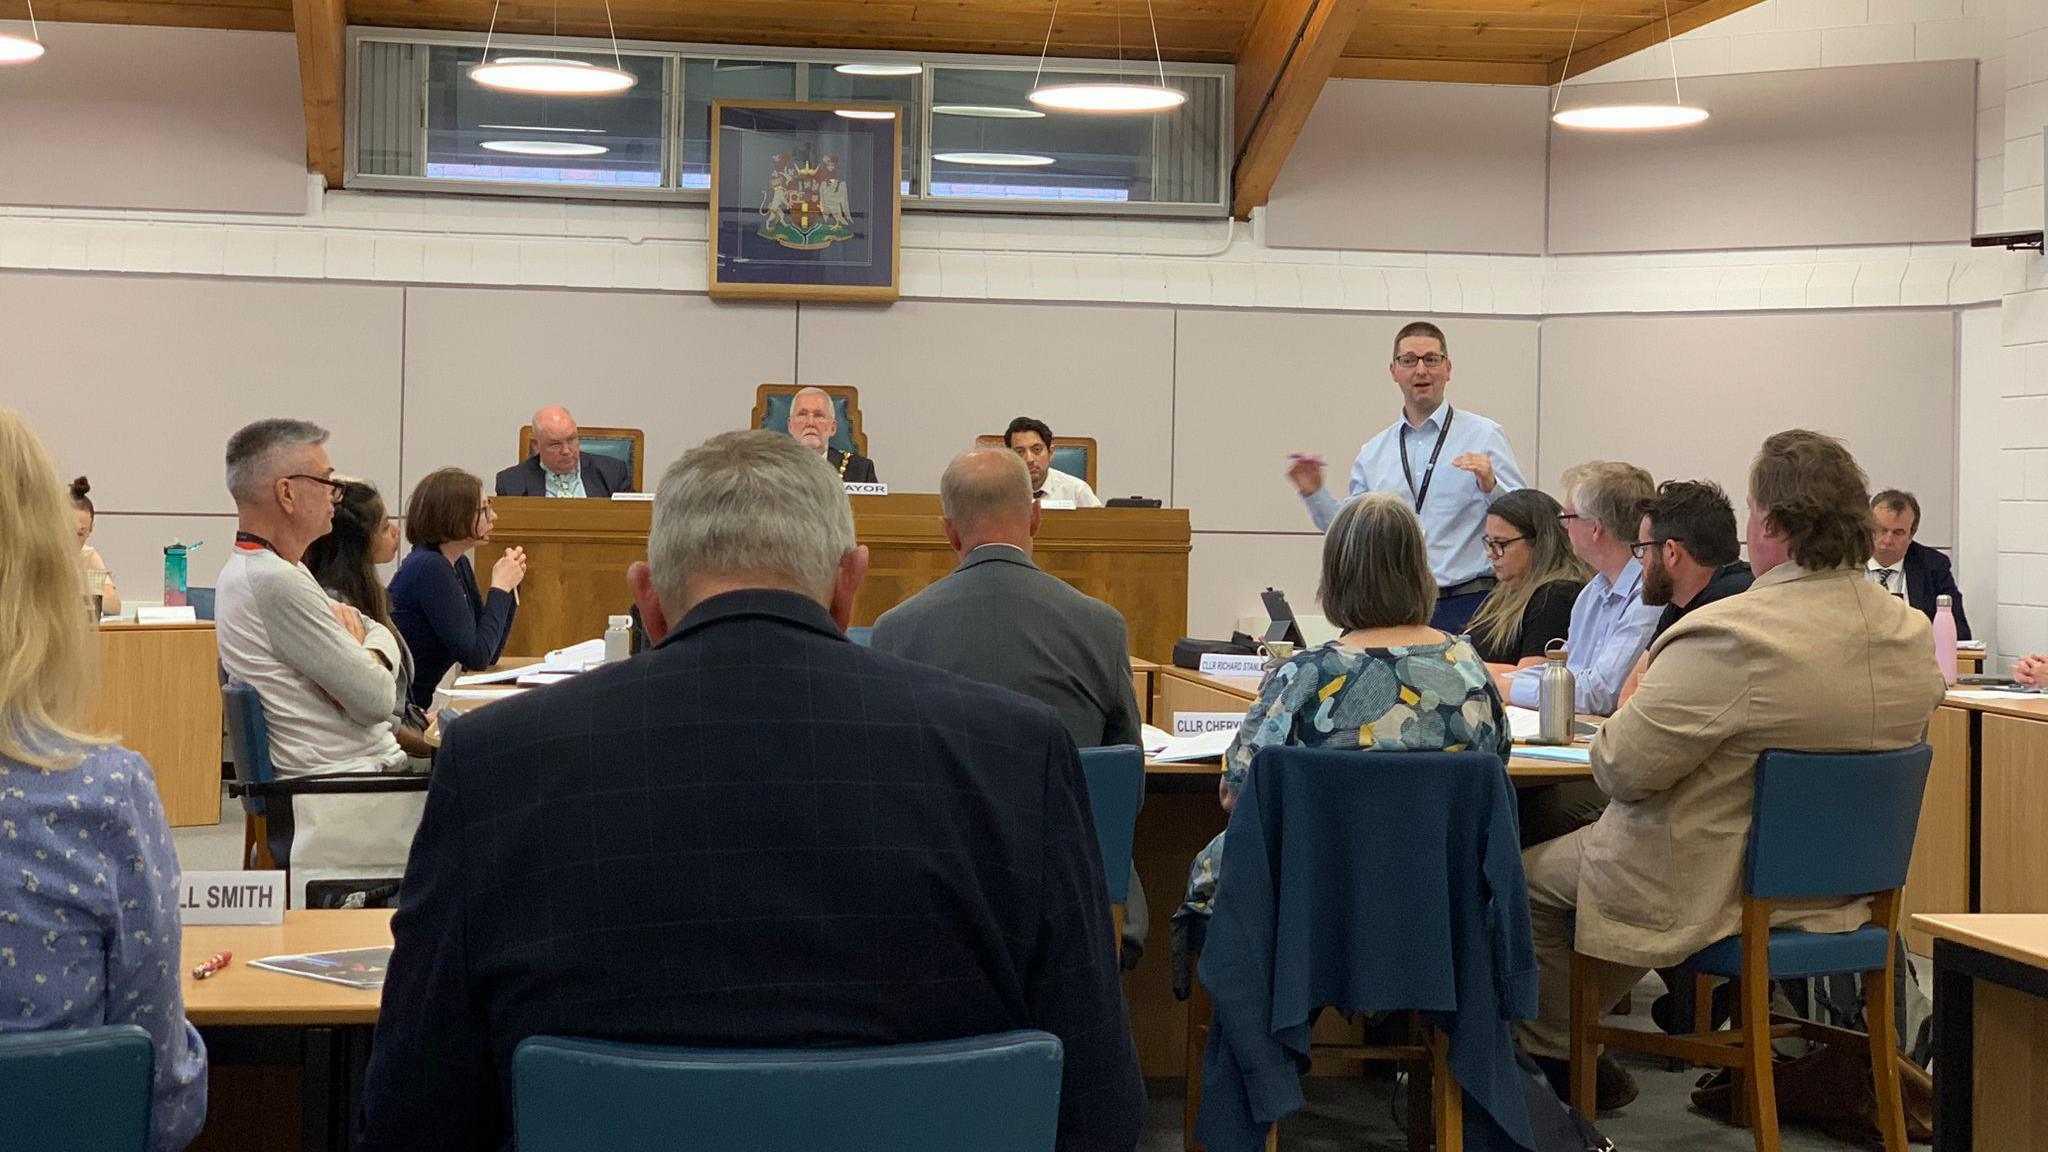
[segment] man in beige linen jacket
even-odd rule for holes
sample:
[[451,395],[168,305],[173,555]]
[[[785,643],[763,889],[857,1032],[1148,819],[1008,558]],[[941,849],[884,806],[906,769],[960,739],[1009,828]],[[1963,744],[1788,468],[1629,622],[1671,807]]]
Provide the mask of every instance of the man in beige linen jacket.
[[[1756,581],[1748,593],[1691,612],[1653,645],[1640,689],[1603,727],[1592,745],[1592,774],[1612,800],[1596,824],[1525,853],[1542,990],[1539,1019],[1524,1026],[1523,1042],[1538,1057],[1563,1058],[1568,1052],[1570,962],[1576,913],[1576,949],[1594,960],[1602,1003],[1614,1003],[1650,969],[1675,964],[1708,944],[1738,931],[1756,757],[1764,750],[1853,751],[1894,749],[1920,742],[1944,692],[1926,619],[1863,577],[1872,537],[1864,474],[1839,440],[1794,430],[1767,439],[1751,469],[1749,541]],[[1849,931],[1867,921],[1867,900],[1779,904],[1773,923],[1821,932]]]

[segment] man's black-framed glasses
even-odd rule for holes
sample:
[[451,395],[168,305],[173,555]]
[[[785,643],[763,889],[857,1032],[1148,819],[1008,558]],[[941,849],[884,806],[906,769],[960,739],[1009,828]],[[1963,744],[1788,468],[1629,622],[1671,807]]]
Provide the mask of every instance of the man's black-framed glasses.
[[1636,560],[1644,560],[1649,552],[1667,542],[1683,542],[1681,538],[1667,537],[1663,538],[1632,542],[1630,546],[1631,553]]
[[1449,358],[1441,353],[1432,353],[1420,355],[1410,353],[1394,356],[1394,363],[1405,369],[1412,369],[1420,365],[1433,369],[1441,367]]
[[343,499],[345,491],[345,483],[329,478],[305,474],[290,474],[286,478],[292,480],[305,480],[326,486],[329,490],[329,496],[332,503],[339,504]]

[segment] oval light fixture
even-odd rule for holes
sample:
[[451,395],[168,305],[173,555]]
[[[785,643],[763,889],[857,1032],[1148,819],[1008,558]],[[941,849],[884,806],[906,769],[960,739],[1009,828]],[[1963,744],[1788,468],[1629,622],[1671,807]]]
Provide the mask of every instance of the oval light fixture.
[[1188,100],[1185,92],[1164,86],[1115,82],[1061,83],[1039,87],[1030,92],[1029,99],[1034,105],[1066,111],[1105,113],[1161,112],[1180,106]]
[[528,125],[481,123],[475,126],[481,129],[542,132],[558,134],[607,134],[607,129],[580,127],[555,127],[540,125]]
[[1005,119],[1027,119],[1044,118],[1047,114],[1040,109],[1014,106],[963,104],[939,104],[932,107],[932,114],[950,116]]
[[1035,154],[980,151],[959,151],[933,154],[932,160],[963,165],[998,167],[1036,167],[1054,164],[1056,158]]
[[923,65],[916,63],[848,63],[835,66],[834,71],[844,75],[879,77],[894,77],[920,75],[923,71]]
[[1620,131],[1658,130],[1691,126],[1706,121],[1711,116],[1706,109],[1678,104],[1653,104],[1649,105],[1592,105],[1560,111],[1551,117],[1555,123],[1564,127],[1589,130]]
[[633,88],[638,78],[621,68],[605,67],[567,57],[504,57],[475,65],[469,71],[470,78],[478,84],[498,90],[545,95],[593,95],[614,93]]
[[484,150],[501,153],[543,157],[588,157],[606,154],[610,149],[601,145],[566,141],[536,139],[532,140],[495,140],[482,142],[479,146]]
[[45,51],[44,45],[38,40],[0,32],[0,65],[30,62],[41,57]]
[[888,110],[868,109],[835,109],[835,114],[843,118],[859,120],[888,120],[896,118],[896,112]]

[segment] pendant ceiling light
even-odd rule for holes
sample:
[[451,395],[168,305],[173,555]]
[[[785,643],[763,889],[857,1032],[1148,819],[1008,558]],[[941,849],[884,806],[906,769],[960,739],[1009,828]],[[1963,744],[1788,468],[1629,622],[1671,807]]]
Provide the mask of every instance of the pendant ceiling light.
[[39,30],[35,18],[31,0],[28,5],[30,37],[23,37],[9,33],[0,33],[0,65],[31,62],[44,55],[45,49],[40,40]]
[[1153,113],[1169,110],[1185,103],[1187,94],[1166,84],[1151,0],[1146,0],[1155,58],[1156,83],[1136,83],[1123,81],[1122,16],[1121,0],[1117,0],[1118,42],[1118,80],[1044,85],[1041,81],[1059,8],[1059,0],[1054,0],[1053,10],[1029,100],[1036,105],[1054,110],[1110,114]]
[[[559,56],[526,55],[490,57],[490,48],[501,0],[495,0],[482,60],[469,69],[469,77],[479,85],[503,91],[541,95],[597,95],[617,93],[632,88],[638,78],[623,68],[609,7],[609,0],[605,0],[605,11],[615,64],[609,68],[582,60]],[[556,6],[556,36],[559,40],[559,10]]]
[[528,156],[547,157],[589,157],[607,154],[608,150],[605,146],[587,143],[541,139],[525,140],[493,140],[481,142],[479,146],[487,151]]
[[924,66],[917,63],[848,63],[835,66],[834,71],[846,75],[879,77],[893,77],[921,75]]
[[1056,163],[1055,157],[1025,153],[982,151],[960,151],[956,152],[933,153],[933,160],[961,165],[995,167],[1039,167]]
[[1028,108],[1017,106],[961,104],[937,104],[930,109],[934,115],[997,119],[1037,119],[1046,117],[1045,112],[1036,108]]
[[876,109],[835,109],[835,114],[843,118],[859,120],[885,120],[896,119],[895,111]]
[[[1674,100],[1669,104],[1595,104],[1559,110],[1565,78],[1569,76],[1569,65],[1580,21],[1575,21],[1562,75],[1553,102],[1553,122],[1565,128],[1606,131],[1649,131],[1691,126],[1706,121],[1711,115],[1706,109],[1684,104],[1680,91],[1669,12],[1669,0],[1664,0],[1665,42],[1670,60]],[[1578,20],[1583,20],[1584,6],[1583,0]]]

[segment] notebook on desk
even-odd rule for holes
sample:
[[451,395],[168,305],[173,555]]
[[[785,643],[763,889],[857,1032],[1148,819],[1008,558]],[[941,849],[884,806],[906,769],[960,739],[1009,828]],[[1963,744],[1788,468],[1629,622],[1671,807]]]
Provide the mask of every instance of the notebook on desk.
[[382,988],[393,948],[388,946],[361,948],[267,957],[251,961],[250,967],[332,983],[362,990],[377,990]]

